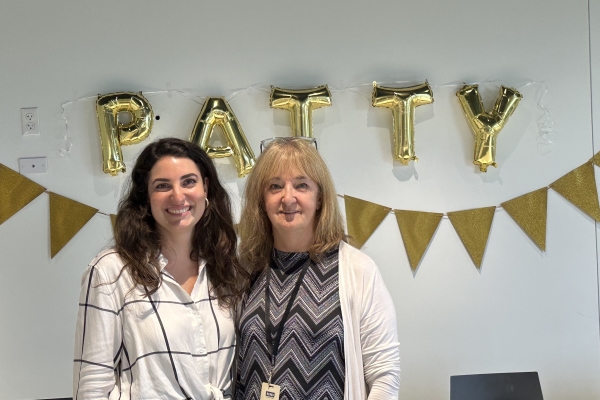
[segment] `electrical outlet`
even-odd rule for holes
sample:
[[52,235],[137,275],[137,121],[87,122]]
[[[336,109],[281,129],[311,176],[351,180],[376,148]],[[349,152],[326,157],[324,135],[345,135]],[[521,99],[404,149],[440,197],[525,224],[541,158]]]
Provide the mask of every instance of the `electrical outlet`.
[[47,157],[32,157],[30,158],[19,158],[19,171],[21,174],[28,173],[47,173]]
[[38,108],[21,108],[22,135],[40,135],[39,123],[38,114]]

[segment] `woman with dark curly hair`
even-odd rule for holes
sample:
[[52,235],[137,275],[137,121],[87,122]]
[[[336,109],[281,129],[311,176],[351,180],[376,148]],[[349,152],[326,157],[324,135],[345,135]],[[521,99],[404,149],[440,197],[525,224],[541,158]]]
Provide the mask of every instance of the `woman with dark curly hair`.
[[142,151],[132,171],[128,190],[120,201],[116,221],[114,247],[101,253],[92,262],[83,276],[76,335],[73,392],[74,399],[222,399],[231,397],[231,368],[234,357],[235,337],[232,309],[242,293],[246,274],[239,265],[236,254],[236,239],[228,194],[220,184],[215,167],[206,153],[195,144],[175,138],[166,138],[150,144]]

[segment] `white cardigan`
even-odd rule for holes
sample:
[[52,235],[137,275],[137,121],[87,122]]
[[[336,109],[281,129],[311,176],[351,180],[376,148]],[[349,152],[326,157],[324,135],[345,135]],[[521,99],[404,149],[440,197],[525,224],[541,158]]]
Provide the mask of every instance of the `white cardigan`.
[[339,249],[339,291],[344,333],[345,379],[344,400],[380,399],[397,400],[400,382],[400,361],[395,309],[392,300],[375,263],[370,257],[345,242],[341,242]]

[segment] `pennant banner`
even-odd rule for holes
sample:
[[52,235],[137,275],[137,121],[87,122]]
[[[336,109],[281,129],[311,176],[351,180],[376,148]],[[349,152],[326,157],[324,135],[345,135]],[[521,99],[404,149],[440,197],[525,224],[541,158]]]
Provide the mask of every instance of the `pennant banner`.
[[460,211],[447,213],[449,218],[459,237],[469,254],[477,268],[480,269],[493,219],[495,211],[495,206],[490,207]]
[[49,192],[50,214],[51,252],[52,259],[99,210],[51,192]]
[[600,210],[597,190],[594,172],[594,167],[591,160],[578,168],[570,172],[550,185],[550,187],[556,191],[566,199],[587,214],[600,223]]
[[441,213],[435,213],[412,211],[396,210],[395,214],[402,238],[408,257],[411,268],[415,272],[443,216]]
[[9,168],[0,163],[0,225],[19,211],[26,205],[46,191],[45,188]]
[[377,204],[346,195],[344,197],[345,201],[346,217],[349,240],[350,244],[360,249],[387,215],[391,209]]
[[547,188],[543,188],[538,190],[505,202],[501,204],[503,208],[542,251],[545,251],[546,241],[547,202]]
[[[48,191],[50,206],[51,242],[51,258],[55,256],[99,210]],[[600,223],[600,208],[595,178],[594,164],[600,166],[600,151],[588,162],[560,178],[549,186],[577,207]],[[443,214],[400,210],[396,210],[395,214],[412,271],[416,271],[439,225]],[[546,249],[547,188],[543,188],[502,203],[504,209],[542,251]],[[477,268],[481,266],[491,227],[495,210],[494,206],[483,208],[453,212],[449,212],[448,216],[459,237]],[[0,163],[0,225],[42,193],[47,192],[45,188]],[[345,204],[349,243],[360,249],[392,209],[388,207],[345,195]],[[114,232],[116,215],[110,214],[111,224]]]

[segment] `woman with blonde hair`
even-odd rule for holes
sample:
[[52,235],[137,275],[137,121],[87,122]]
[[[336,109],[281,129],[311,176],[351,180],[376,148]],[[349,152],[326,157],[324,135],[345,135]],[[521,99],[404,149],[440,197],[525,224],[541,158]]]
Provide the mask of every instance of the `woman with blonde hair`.
[[345,243],[344,229],[333,182],[326,164],[317,152],[315,140],[306,138],[279,138],[262,142],[264,149],[247,181],[243,208],[238,232],[240,239],[240,260],[253,277],[239,320],[236,399],[397,399],[399,386],[399,356],[395,314],[393,303],[374,262],[365,254]]

